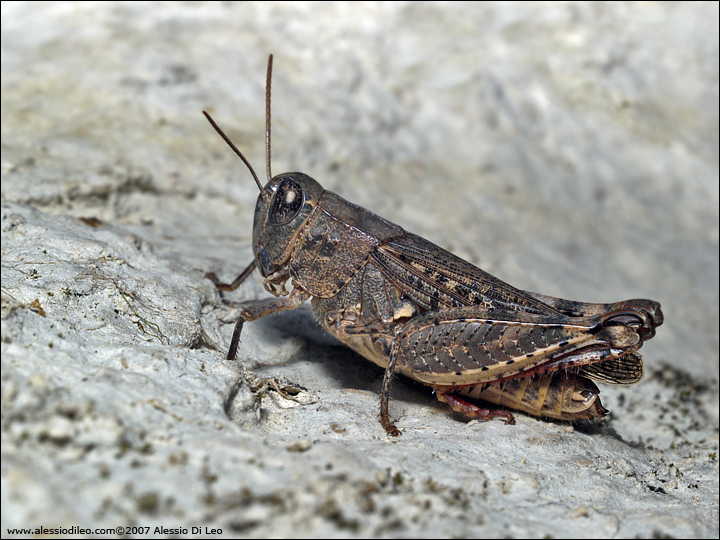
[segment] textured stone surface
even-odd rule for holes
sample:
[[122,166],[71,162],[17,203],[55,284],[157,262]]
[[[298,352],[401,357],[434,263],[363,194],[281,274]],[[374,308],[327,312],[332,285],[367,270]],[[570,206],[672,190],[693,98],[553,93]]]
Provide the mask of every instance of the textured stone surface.
[[[2,535],[12,527],[114,527],[126,525],[220,528],[226,536],[372,536],[718,537],[718,12],[717,3],[425,3],[43,4],[17,2],[2,8]],[[642,296],[661,301],[667,322],[643,349],[648,374],[640,384],[625,388],[601,387],[603,402],[614,414],[604,426],[577,428],[516,414],[517,424],[466,422],[453,415],[422,386],[397,378],[390,410],[404,434],[395,441],[385,436],[377,417],[382,371],[322,334],[307,307],[246,325],[237,363],[224,361],[232,314],[203,274],[211,270],[230,280],[251,261],[251,225],[257,190],[246,170],[199,114],[207,108],[264,177],[264,70],[268,52],[274,52],[273,171],[301,170],[337,193],[441,245],[518,287],[566,298],[602,302]],[[267,297],[256,275],[227,299],[243,301]],[[259,378],[272,376],[298,400],[286,400]]]

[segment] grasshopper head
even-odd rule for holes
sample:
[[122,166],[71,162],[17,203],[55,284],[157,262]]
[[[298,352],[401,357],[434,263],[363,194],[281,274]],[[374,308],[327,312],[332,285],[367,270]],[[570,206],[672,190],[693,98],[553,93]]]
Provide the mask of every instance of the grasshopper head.
[[261,273],[266,278],[281,269],[287,264],[304,225],[317,205],[324,190],[315,180],[302,173],[285,173],[272,177],[270,167],[271,160],[270,141],[270,93],[273,55],[269,55],[268,61],[266,91],[266,166],[268,183],[263,187],[251,164],[217,125],[207,112],[203,113],[216,131],[245,164],[252,175],[260,191],[255,211],[253,231],[253,251]]
[[320,184],[305,174],[295,172],[277,175],[265,186],[258,198],[255,211],[253,230],[253,251],[261,273],[265,278],[286,265],[301,231],[317,204],[324,190]]

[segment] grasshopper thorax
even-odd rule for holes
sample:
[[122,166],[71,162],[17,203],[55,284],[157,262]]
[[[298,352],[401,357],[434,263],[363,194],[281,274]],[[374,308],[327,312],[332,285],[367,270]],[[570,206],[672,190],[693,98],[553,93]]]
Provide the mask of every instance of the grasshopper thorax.
[[324,190],[318,182],[303,173],[293,172],[276,175],[264,188],[258,198],[255,211],[253,230],[253,251],[261,273],[266,278],[286,265],[290,258],[294,246],[303,228],[316,206]]

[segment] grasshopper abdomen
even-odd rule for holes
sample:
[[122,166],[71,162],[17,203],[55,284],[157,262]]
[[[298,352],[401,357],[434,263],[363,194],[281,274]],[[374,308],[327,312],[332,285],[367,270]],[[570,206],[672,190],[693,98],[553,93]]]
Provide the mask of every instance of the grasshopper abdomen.
[[599,389],[591,380],[565,371],[557,371],[540,375],[467,386],[455,390],[457,394],[483,400],[533,415],[569,421],[602,419],[608,412],[602,405],[598,397]]

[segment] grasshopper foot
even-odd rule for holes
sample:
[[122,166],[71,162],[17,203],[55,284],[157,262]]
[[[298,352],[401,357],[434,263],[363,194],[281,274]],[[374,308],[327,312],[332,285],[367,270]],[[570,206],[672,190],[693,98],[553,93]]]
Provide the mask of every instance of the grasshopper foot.
[[381,414],[381,422],[383,427],[387,433],[387,434],[391,436],[396,437],[400,436],[402,433],[390,420],[388,416]]

